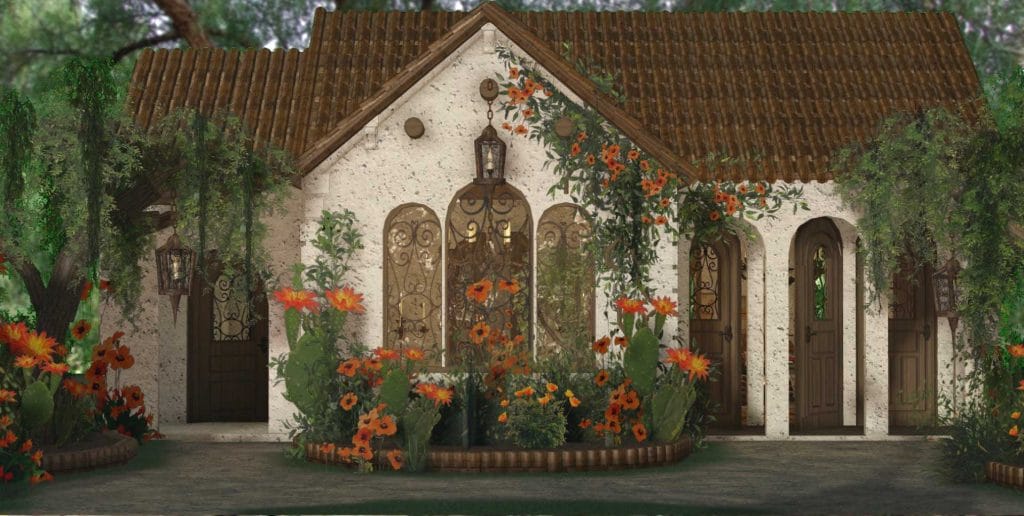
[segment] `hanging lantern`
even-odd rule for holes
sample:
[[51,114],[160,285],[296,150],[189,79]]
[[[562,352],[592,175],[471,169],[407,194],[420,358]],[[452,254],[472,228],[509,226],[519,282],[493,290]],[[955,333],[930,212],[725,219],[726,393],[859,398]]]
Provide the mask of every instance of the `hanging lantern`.
[[488,103],[487,117],[488,123],[474,143],[476,162],[476,177],[474,181],[477,184],[501,184],[505,182],[504,175],[504,168],[506,152],[506,144],[498,137],[497,132],[491,123],[493,116],[491,104],[497,95],[497,83],[492,79],[485,79],[480,86],[481,95]]
[[944,266],[935,273],[932,278],[936,313],[937,317],[946,317],[949,322],[952,334],[955,335],[958,319],[957,306],[958,294],[958,282],[959,264],[956,259],[951,257]]
[[175,230],[164,245],[155,251],[158,276],[158,294],[163,295],[169,295],[172,305],[173,316],[175,324],[181,295],[189,295],[194,264],[194,252],[190,249],[182,246],[179,238]]

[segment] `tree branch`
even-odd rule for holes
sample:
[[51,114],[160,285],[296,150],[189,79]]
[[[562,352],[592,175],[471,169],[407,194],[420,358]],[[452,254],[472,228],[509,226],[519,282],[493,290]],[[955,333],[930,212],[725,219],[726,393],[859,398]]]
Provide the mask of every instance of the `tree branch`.
[[188,43],[191,48],[209,48],[215,46],[200,24],[195,12],[186,0],[152,0],[170,18],[176,30]]
[[181,37],[177,30],[173,30],[167,33],[143,39],[123,47],[112,53],[112,58],[115,63],[119,61],[128,55],[137,50],[165,42],[176,40]]

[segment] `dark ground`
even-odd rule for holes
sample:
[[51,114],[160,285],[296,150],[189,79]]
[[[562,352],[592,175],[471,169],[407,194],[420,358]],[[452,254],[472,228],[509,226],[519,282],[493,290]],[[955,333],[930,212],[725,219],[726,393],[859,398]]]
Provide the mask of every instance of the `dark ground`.
[[683,513],[965,513],[1004,514],[1024,513],[1024,493],[988,484],[952,484],[941,475],[937,442],[715,442],[675,466],[630,471],[565,474],[410,474],[395,472],[361,474],[335,467],[292,461],[283,455],[284,444],[250,443],[196,443],[157,441],[146,444],[130,464],[106,470],[61,475],[52,483],[38,486],[12,499],[0,500],[0,513],[241,513],[492,513],[527,512],[588,514]]

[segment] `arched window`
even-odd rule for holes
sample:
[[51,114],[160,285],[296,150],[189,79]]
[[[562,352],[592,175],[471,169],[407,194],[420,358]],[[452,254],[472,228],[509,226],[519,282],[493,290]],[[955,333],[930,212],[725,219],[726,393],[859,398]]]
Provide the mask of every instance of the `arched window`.
[[565,349],[581,348],[590,353],[590,343],[594,338],[595,304],[595,276],[593,266],[585,247],[591,231],[591,226],[579,205],[565,203],[553,206],[545,211],[539,219],[537,233],[537,289],[538,355],[556,348]]
[[[472,342],[476,345],[501,342],[505,339],[522,341],[527,350],[531,344],[530,318],[531,253],[532,222],[528,203],[518,190],[507,184],[490,185],[470,184],[456,194],[449,207],[446,224],[447,349],[450,353],[446,364],[457,358],[459,346]],[[479,283],[480,288],[474,291],[471,299],[466,290]]]
[[[420,347],[424,349],[440,351],[441,341],[441,226],[435,213],[429,208],[420,204],[407,204],[393,209],[385,221],[384,232],[385,259],[384,264],[384,347],[400,349],[406,346]],[[433,363],[440,364],[440,353],[436,353]]]

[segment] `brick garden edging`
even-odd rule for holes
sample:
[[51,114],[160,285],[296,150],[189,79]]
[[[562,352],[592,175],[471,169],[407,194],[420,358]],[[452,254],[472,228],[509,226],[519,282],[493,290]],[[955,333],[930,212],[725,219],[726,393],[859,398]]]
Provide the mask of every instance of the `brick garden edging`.
[[991,461],[986,463],[985,472],[986,470],[986,476],[991,482],[1007,486],[1024,489],[1024,467],[1020,466],[1014,466]]
[[51,473],[62,473],[95,469],[124,463],[135,457],[138,450],[138,443],[134,438],[117,433],[107,432],[103,434],[109,440],[106,444],[82,450],[61,451],[57,450],[44,453],[42,460],[42,468]]
[[[469,450],[445,448],[431,450],[428,459],[428,470],[446,472],[550,472],[618,470],[667,465],[680,461],[692,452],[692,441],[688,438],[682,438],[673,443],[659,443],[609,448],[603,447],[542,450],[503,450],[480,447]],[[348,465],[339,460],[337,454],[322,453],[318,444],[308,443],[306,447],[306,460],[328,464]],[[383,452],[378,452],[376,459],[377,467],[389,469]]]

